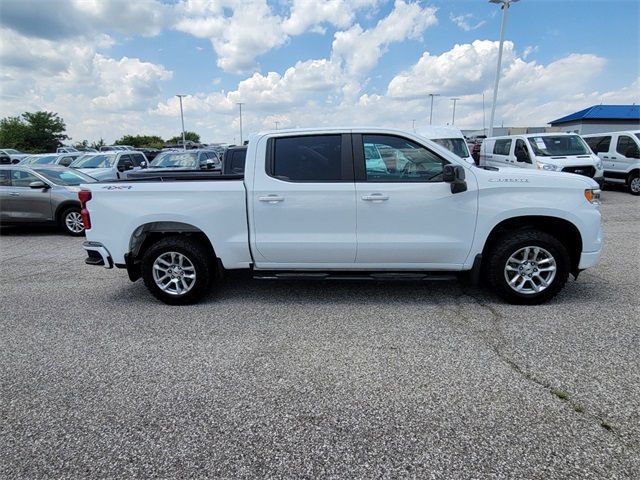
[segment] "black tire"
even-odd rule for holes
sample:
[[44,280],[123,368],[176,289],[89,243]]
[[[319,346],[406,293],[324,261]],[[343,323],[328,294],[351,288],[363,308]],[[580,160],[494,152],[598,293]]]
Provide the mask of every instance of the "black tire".
[[[554,297],[564,286],[568,278],[570,265],[570,258],[567,250],[561,242],[553,236],[541,231],[533,229],[524,229],[510,232],[497,239],[487,258],[486,270],[489,286],[502,298],[511,304],[534,305],[543,303]],[[555,275],[547,286],[539,292],[521,293],[509,285],[506,276],[507,261],[515,254],[527,247],[539,247],[549,253],[555,262]],[[518,278],[517,284],[525,278],[521,272],[508,273]],[[533,289],[532,281],[528,281],[524,284],[529,286],[529,290]]]
[[630,193],[633,195],[640,195],[640,173],[636,172],[634,172],[629,175],[627,182],[627,185]]
[[[212,260],[207,248],[195,239],[183,236],[170,236],[162,239],[150,246],[143,256],[141,265],[143,281],[148,290],[158,299],[170,305],[182,305],[197,302],[207,291],[215,274]],[[165,254],[170,255],[171,251],[184,256],[193,267],[195,275],[194,282],[185,293],[168,293],[159,286],[154,277],[154,262]]]
[[[61,214],[59,218],[59,223],[61,228],[68,234],[72,236],[80,236],[84,235],[84,227],[82,224],[81,215],[80,213],[81,211],[79,207],[71,207],[64,210]],[[81,229],[79,229],[78,224],[78,217],[79,219]]]

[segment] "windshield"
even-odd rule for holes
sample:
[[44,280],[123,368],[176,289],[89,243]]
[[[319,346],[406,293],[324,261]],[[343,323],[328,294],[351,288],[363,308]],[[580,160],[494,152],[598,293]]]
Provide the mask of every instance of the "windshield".
[[444,138],[440,139],[433,139],[431,140],[440,145],[462,158],[466,158],[470,157],[470,156],[466,142],[461,138]]
[[556,156],[581,155],[586,155],[591,153],[590,149],[584,141],[577,135],[561,135],[557,136],[543,136],[529,137],[528,140],[536,156],[543,156],[547,157]]
[[57,158],[57,155],[45,155],[47,156],[32,155],[24,158],[21,164],[54,164]]
[[174,168],[178,167],[199,168],[198,157],[198,153],[174,152],[166,152],[159,155],[149,164],[150,168]]
[[114,154],[93,154],[89,155],[84,155],[78,158],[69,165],[74,168],[109,168],[113,165],[116,155]]
[[97,182],[94,178],[77,171],[57,169],[36,169],[35,171],[54,183],[54,184],[66,186],[74,186],[86,183]]

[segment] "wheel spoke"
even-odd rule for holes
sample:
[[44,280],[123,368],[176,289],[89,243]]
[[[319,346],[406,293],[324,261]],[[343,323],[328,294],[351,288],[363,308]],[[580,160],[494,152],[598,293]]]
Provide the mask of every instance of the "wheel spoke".
[[555,278],[557,271],[557,267],[555,259],[551,253],[543,247],[536,245],[524,246],[513,252],[504,265],[504,278],[509,287],[520,294],[529,295],[534,295],[541,292],[550,286]]

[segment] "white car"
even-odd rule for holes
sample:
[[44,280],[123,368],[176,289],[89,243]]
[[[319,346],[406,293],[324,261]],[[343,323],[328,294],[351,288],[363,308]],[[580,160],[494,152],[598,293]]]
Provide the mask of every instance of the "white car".
[[485,138],[481,146],[479,162],[480,166],[525,168],[556,172],[565,172],[577,174],[593,178],[601,187],[603,183],[603,164],[579,135],[567,133],[539,133]]
[[105,152],[88,153],[79,157],[68,166],[75,168],[92,177],[102,181],[113,180],[117,180],[125,177],[125,172],[132,170],[139,170],[147,167],[147,160],[145,156],[142,152],[134,151],[109,151]]
[[[86,236],[87,264],[126,268],[132,281],[142,277],[151,294],[170,304],[191,303],[202,297],[211,283],[220,281],[223,270],[247,269],[260,279],[336,279],[343,278],[436,280],[463,273],[475,283],[483,281],[509,302],[535,305],[550,299],[562,289],[569,275],[597,264],[603,248],[598,183],[582,175],[520,169],[483,169],[472,165],[439,145],[415,134],[391,129],[355,128],[351,129],[311,129],[270,131],[249,136],[244,177],[203,171],[154,173],[154,178],[88,185],[79,193]],[[383,165],[370,161],[374,151],[382,153]]]
[[632,131],[611,132],[599,134],[582,135],[585,140],[602,161],[604,166],[604,178],[607,183],[625,184],[633,195],[640,195],[640,130]]
[[425,138],[435,142],[449,150],[471,164],[475,163],[468,148],[467,142],[460,129],[455,127],[443,126],[430,126],[418,128],[416,133]]
[[21,160],[29,155],[14,149],[8,148],[6,149],[0,149],[0,157],[8,157],[11,164],[18,164]]

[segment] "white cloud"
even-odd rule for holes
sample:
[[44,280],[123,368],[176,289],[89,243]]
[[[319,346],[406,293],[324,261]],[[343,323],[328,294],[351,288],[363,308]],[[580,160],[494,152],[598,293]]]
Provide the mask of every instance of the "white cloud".
[[449,19],[454,23],[460,28],[467,32],[478,29],[486,23],[485,20],[479,21],[472,25],[471,22],[473,22],[474,16],[473,14],[464,14],[456,16],[451,12]]
[[252,69],[258,56],[284,44],[287,38],[281,27],[282,20],[272,12],[265,0],[187,0],[175,7],[179,18],[176,23],[175,28],[200,38],[209,38],[218,57],[217,65],[226,72],[241,73]]
[[396,0],[392,12],[386,17],[380,20],[375,27],[364,31],[360,25],[354,25],[349,30],[336,32],[332,47],[332,55],[346,64],[346,69],[348,73],[356,76],[365,74],[376,66],[386,47],[391,43],[403,41],[407,39],[419,39],[426,28],[437,24],[436,9],[432,7],[423,8],[419,5],[414,3],[407,3],[402,0]]
[[327,23],[339,28],[344,29],[350,27],[353,23],[356,11],[361,8],[368,7],[370,8],[376,6],[380,0],[326,0],[322,1],[304,0],[293,0],[290,17],[284,20],[282,26],[284,32],[289,35],[299,35],[309,30],[324,34],[324,30],[320,27],[323,23]]

